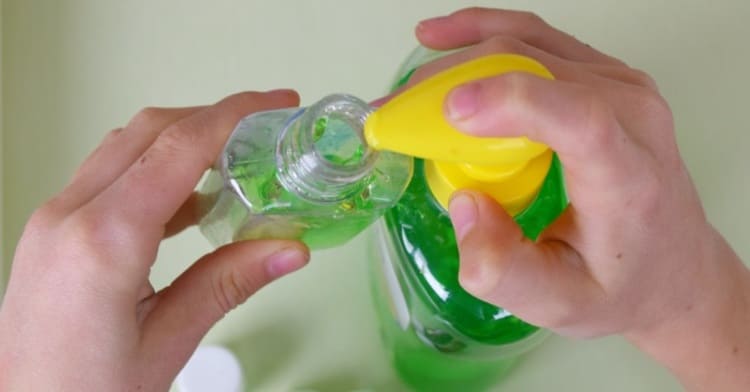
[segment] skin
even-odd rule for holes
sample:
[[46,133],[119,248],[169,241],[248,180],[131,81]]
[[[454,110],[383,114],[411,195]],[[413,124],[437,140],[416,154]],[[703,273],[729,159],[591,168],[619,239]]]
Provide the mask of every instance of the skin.
[[472,46],[419,68],[412,84],[449,66],[492,53],[513,53],[532,57],[546,66],[557,79],[552,81],[519,72],[467,83],[454,89],[445,101],[445,115],[461,132],[480,137],[525,136],[551,146],[562,160],[571,207],[534,242],[526,239],[507,213],[496,202],[477,192],[463,191],[454,194],[449,209],[459,243],[461,284],[475,296],[504,308],[526,320],[566,336],[585,337],[621,334],[673,371],[689,391],[737,391],[750,389],[750,272],[706,218],[697,193],[679,153],[675,139],[672,113],[650,76],[596,50],[529,13],[477,8],[470,8],[420,23],[415,33],[424,46],[442,50]]
[[127,126],[112,131],[83,164],[67,187],[33,214],[18,245],[0,317],[0,391],[166,391],[209,328],[225,314],[269,282],[303,266],[309,258],[308,250],[298,242],[272,240],[239,242],[221,248],[200,258],[168,287],[156,293],[147,280],[161,240],[196,222],[196,198],[192,192],[203,173],[211,166],[238,119],[253,112],[298,105],[298,95],[289,89],[265,93],[240,93],[209,106],[174,109],[147,108],[135,116]]
[[[750,273],[708,221],[677,149],[671,112],[651,77],[582,43],[528,13],[474,8],[419,23],[416,34],[422,44],[437,49],[468,48],[419,68],[412,79],[412,84],[452,65],[489,53],[516,53],[533,57],[548,67],[557,78],[554,82],[523,74],[511,74],[470,83],[454,90],[445,102],[445,115],[462,131],[479,137],[524,135],[552,146],[563,162],[571,206],[536,242],[528,241],[501,207],[481,194],[463,190],[453,197],[450,208],[461,252],[460,281],[468,291],[527,320],[567,336],[586,337],[621,334],[672,370],[690,391],[748,391],[750,385],[750,340],[745,332],[750,322]],[[204,256],[168,287],[156,294],[147,279],[161,240],[196,222],[196,198],[192,192],[203,172],[211,165],[236,122],[251,112],[298,105],[296,92],[283,91],[237,94],[211,106],[175,109],[143,109],[126,127],[113,131],[83,164],[67,188],[33,214],[19,243],[0,316],[0,390],[166,390],[208,329],[222,316],[272,280],[302,267],[310,255],[300,242],[270,240],[235,243]]]

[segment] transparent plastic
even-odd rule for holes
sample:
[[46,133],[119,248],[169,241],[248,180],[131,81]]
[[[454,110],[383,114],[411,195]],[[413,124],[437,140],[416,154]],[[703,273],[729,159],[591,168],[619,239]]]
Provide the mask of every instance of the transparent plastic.
[[413,158],[397,154],[371,150],[364,141],[363,128],[366,117],[373,109],[366,103],[352,96],[339,94],[329,96],[306,108],[292,108],[256,113],[241,120],[230,137],[214,168],[210,172],[201,189],[203,217],[200,223],[201,230],[214,246],[245,239],[270,238],[300,239],[312,248],[319,249],[341,245],[370,225],[400,198],[412,174]]
[[[385,214],[375,230],[371,258],[371,275],[374,302],[381,324],[385,344],[390,351],[395,368],[402,379],[417,390],[466,391],[483,390],[495,384],[509,370],[522,354],[530,350],[543,340],[547,332],[517,318],[505,310],[475,298],[461,288],[458,282],[458,253],[453,229],[447,212],[434,198],[426,181],[423,160],[416,160],[413,177],[401,200]],[[567,204],[560,163],[555,157],[539,192],[530,205],[514,217],[526,236],[533,239],[564,210]],[[409,77],[418,66],[446,53],[417,48],[399,71],[395,88],[407,82]]]

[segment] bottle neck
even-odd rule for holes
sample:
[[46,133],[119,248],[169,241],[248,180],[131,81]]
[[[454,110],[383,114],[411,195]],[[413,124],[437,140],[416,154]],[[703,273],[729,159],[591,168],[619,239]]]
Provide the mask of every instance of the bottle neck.
[[360,191],[364,184],[361,180],[370,173],[377,158],[377,153],[366,144],[364,136],[364,126],[366,118],[374,110],[367,103],[353,96],[338,94],[328,96],[307,108],[302,108],[288,120],[277,141],[276,158],[278,168],[277,178],[286,189],[309,201],[324,203],[334,203],[345,199]]

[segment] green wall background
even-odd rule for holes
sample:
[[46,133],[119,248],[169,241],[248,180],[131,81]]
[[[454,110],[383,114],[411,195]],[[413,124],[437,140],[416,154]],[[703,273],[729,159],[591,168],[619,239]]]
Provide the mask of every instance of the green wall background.
[[[743,0],[704,1],[692,0],[581,0],[569,3],[556,0],[461,1],[435,0],[396,1],[325,0],[308,2],[290,0],[198,1],[4,0],[0,9],[1,39],[2,209],[1,245],[4,269],[9,266],[15,244],[30,213],[65,184],[75,168],[108,130],[123,124],[141,107],[187,105],[210,102],[241,89],[298,88],[306,104],[330,92],[348,92],[368,99],[382,95],[399,62],[415,44],[412,32],[417,20],[473,4],[534,10],[552,23],[654,75],[676,115],[679,143],[712,221],[746,261],[750,261],[750,215],[747,153],[750,139],[747,122],[750,58],[747,39],[750,35],[750,2]],[[205,341],[249,347],[241,356],[252,388],[264,390],[315,389],[328,390],[399,389],[378,341],[377,325],[370,310],[366,270],[362,260],[367,241],[363,236],[344,248],[316,253],[311,266],[297,275],[268,287],[217,325]],[[505,391],[546,391],[554,388],[565,391],[680,391],[672,377],[618,337],[579,342],[554,337],[535,352],[502,384]],[[165,242],[153,271],[154,286],[162,287],[209,247],[194,229]]]

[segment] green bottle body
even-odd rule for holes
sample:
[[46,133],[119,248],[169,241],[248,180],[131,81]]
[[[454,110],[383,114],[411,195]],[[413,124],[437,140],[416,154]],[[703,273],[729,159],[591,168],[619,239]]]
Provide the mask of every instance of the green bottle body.
[[370,225],[398,200],[412,175],[413,162],[411,158],[392,153],[371,151],[365,144],[362,132],[365,118],[372,109],[364,102],[348,95],[331,95],[306,108],[291,108],[255,113],[241,120],[235,128],[218,160],[201,187],[203,217],[200,223],[201,230],[214,246],[247,239],[270,238],[299,239],[315,250],[343,244]]
[[[413,177],[399,202],[385,214],[374,232],[371,268],[375,305],[381,324],[384,341],[390,352],[395,369],[403,380],[417,390],[483,390],[495,384],[512,366],[519,357],[542,341],[548,333],[517,318],[505,310],[475,298],[460,287],[458,280],[459,260],[454,231],[448,214],[432,195],[424,173],[424,162],[416,159]],[[563,211],[567,205],[560,162],[556,156],[539,192],[533,202],[514,218],[529,238],[533,239]],[[442,54],[420,48],[406,62],[399,73],[395,88],[406,82],[414,68]]]

